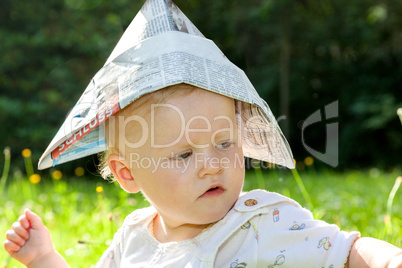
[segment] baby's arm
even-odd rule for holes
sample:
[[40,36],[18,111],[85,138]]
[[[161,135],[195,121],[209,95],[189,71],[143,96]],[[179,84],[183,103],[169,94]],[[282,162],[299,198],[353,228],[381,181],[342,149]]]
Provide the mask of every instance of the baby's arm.
[[377,239],[364,237],[356,240],[352,247],[346,267],[351,268],[357,267],[361,268],[370,267],[381,267],[398,268],[402,268],[402,249],[392,245],[384,241],[378,240]]
[[6,232],[6,239],[4,243],[4,248],[10,255],[12,257],[20,262],[30,268],[39,267],[43,268],[52,267],[69,267],[69,266],[60,254],[54,249],[48,229],[44,225],[40,217],[27,209],[24,214],[19,217],[18,221],[13,224],[11,229]]

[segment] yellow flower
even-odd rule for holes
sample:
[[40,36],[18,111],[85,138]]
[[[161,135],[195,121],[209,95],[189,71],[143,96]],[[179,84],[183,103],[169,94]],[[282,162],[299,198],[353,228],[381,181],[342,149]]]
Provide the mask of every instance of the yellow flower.
[[58,170],[55,170],[51,175],[53,179],[58,180],[62,178],[62,172]]
[[296,165],[296,159],[292,159],[294,160],[294,164]]
[[74,172],[75,172],[75,175],[79,177],[84,175],[85,171],[84,168],[80,167],[77,167]]
[[102,193],[103,191],[103,187],[101,186],[97,186],[96,189],[97,194],[98,193]]
[[265,166],[269,168],[275,168],[275,164],[274,163],[266,162],[265,161]]
[[25,158],[27,158],[31,156],[31,150],[27,148],[22,151],[22,156]]
[[40,182],[41,178],[39,174],[34,174],[29,177],[29,181],[33,184],[36,184]]
[[310,166],[313,165],[314,161],[313,157],[309,156],[305,158],[304,161],[304,162],[306,166]]

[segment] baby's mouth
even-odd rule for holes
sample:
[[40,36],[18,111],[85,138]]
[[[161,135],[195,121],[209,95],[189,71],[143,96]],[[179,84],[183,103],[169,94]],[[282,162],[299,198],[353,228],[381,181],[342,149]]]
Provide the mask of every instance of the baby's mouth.
[[200,196],[200,198],[209,198],[216,197],[220,195],[224,192],[224,189],[220,186],[214,186],[216,187],[212,187],[206,191],[203,195]]

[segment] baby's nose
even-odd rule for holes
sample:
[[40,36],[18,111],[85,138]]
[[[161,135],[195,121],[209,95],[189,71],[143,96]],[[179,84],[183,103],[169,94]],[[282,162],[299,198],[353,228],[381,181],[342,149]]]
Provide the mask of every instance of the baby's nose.
[[211,152],[207,154],[203,154],[200,158],[201,159],[197,159],[198,169],[199,170],[198,175],[200,178],[204,178],[204,177],[209,175],[211,176],[216,175],[222,173],[224,168],[223,169],[221,158],[218,153],[211,153]]

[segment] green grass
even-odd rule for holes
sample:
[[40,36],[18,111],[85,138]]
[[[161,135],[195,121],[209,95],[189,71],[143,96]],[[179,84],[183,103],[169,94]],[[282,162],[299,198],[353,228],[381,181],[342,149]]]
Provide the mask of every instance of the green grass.
[[[98,260],[122,222],[125,216],[137,208],[149,205],[141,195],[129,195],[117,186],[96,178],[73,177],[68,179],[54,180],[46,178],[36,185],[32,184],[25,178],[9,178],[8,186],[0,198],[0,234],[3,240],[5,232],[24,210],[28,207],[41,216],[51,232],[54,244],[61,254],[65,257],[72,267],[93,267]],[[312,206],[315,217],[338,225],[344,230],[359,230],[363,236],[369,236],[386,240],[400,247],[402,243],[402,190],[397,191],[393,200],[392,213],[390,223],[386,224],[385,216],[387,212],[387,201],[396,178],[402,174],[401,170],[385,173],[375,169],[367,171],[353,171],[338,173],[328,171],[316,172],[311,168],[299,174],[311,199],[311,204],[308,204],[293,176],[291,171],[275,169],[258,172],[248,171],[246,175],[245,190],[249,190],[262,187],[293,198],[304,206]],[[15,261],[10,259],[4,250],[0,248],[0,267],[24,267]],[[97,186],[103,186],[103,192],[96,193]]]

